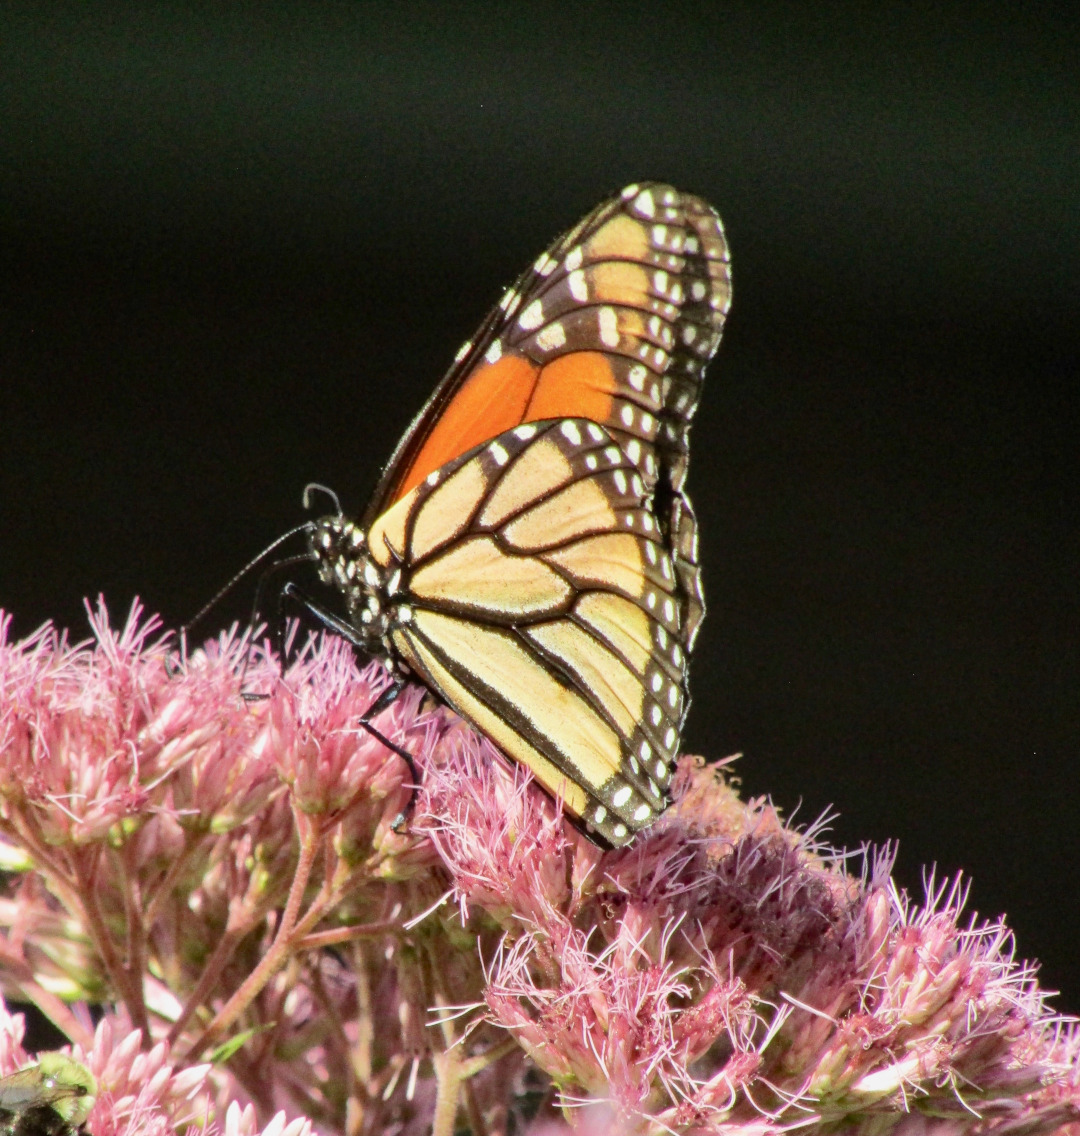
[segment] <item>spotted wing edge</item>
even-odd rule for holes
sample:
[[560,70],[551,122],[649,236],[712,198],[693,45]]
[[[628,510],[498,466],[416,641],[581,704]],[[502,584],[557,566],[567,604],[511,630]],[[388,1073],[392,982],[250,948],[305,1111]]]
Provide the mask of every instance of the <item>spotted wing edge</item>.
[[[389,506],[387,498],[422,451],[432,430],[465,381],[490,348],[509,328],[520,311],[549,287],[551,266],[562,260],[570,249],[583,242],[643,193],[653,190],[678,195],[687,210],[687,224],[693,226],[706,217],[715,222],[722,239],[722,228],[715,213],[707,203],[659,182],[645,181],[628,186],[604,200],[574,226],[559,237],[522,273],[488,314],[475,335],[460,348],[452,364],[407,428],[387,462],[361,519],[365,528]],[[696,407],[701,372],[719,343],[718,330],[707,356],[697,362],[698,375],[692,377],[688,366],[685,378],[691,388],[682,392],[686,404],[677,411],[685,426]],[[675,488],[680,490],[685,474],[685,431],[669,424],[668,442],[678,469],[674,471]]]
[[[642,676],[642,715],[629,736],[619,735],[619,760],[613,777],[601,786],[584,784],[581,773],[559,748],[558,741],[530,725],[527,714],[507,705],[503,697],[439,648],[426,644],[427,664],[419,647],[417,609],[438,612],[438,607],[409,594],[409,624],[401,624],[392,637],[404,662],[428,685],[509,756],[529,768],[553,795],[551,769],[544,777],[538,765],[548,763],[581,792],[575,804],[571,791],[564,794],[564,805],[590,838],[616,848],[629,842],[664,810],[686,705],[686,655],[679,646],[677,605],[670,606],[667,627],[647,608],[673,596],[677,583],[670,574],[667,593],[657,591],[659,575],[648,581],[643,575],[637,606],[644,615],[650,636],[651,660]],[[616,527],[605,531],[633,531],[657,545],[670,565],[672,556],[635,467],[610,432],[586,419],[561,419],[515,427],[447,464],[395,505],[409,515],[402,532],[391,543],[393,557],[405,579],[440,555],[440,549],[493,530],[478,520],[507,473],[527,448],[545,438],[554,441],[573,464],[574,480],[529,501],[521,514],[540,506],[567,486],[607,476],[627,486],[618,500],[607,482]],[[444,538],[442,544],[413,559],[410,552],[426,500],[470,462],[479,462],[487,481],[482,493]],[[595,713],[604,713],[595,693],[579,681],[558,658],[538,648],[527,635],[538,623],[578,625],[575,612],[544,612],[523,611],[500,620],[473,620],[477,627],[506,634],[561,685]],[[646,679],[668,689],[673,682],[678,689],[677,711],[662,706],[645,688]],[[602,644],[615,662],[621,659],[617,648],[610,642]],[[595,585],[589,591],[615,595],[615,589]],[[584,529],[572,539],[587,539],[594,532]],[[528,756],[534,752],[543,756],[540,764]],[[499,532],[514,519],[502,519]],[[442,667],[443,681],[432,671]],[[464,705],[471,697],[478,706]]]

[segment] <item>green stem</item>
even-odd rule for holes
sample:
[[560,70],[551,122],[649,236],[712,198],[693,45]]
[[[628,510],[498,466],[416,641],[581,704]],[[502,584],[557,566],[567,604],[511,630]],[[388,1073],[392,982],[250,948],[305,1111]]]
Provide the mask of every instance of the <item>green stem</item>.
[[274,974],[286,964],[295,946],[294,935],[297,930],[306,931],[313,917],[316,922],[325,908],[317,899],[304,920],[298,924],[300,907],[323,837],[308,817],[294,809],[300,841],[300,851],[288,898],[273,942],[261,961],[183,1057],[188,1062],[193,1061],[208,1047],[215,1043],[221,1036],[244,1012]]

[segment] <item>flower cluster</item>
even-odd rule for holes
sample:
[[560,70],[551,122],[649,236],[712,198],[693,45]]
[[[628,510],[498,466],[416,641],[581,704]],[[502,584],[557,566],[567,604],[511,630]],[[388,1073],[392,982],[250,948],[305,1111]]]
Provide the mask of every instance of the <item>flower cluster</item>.
[[[91,641],[74,646],[48,626],[21,643],[0,634],[0,975],[7,1000],[32,1004],[66,1035],[100,1090],[85,1126],[91,1136],[166,1136],[193,1124],[232,1136],[384,1133],[716,1133],[756,1136],[798,1127],[878,1133],[1080,1133],[1080,1039],[1053,1013],[1002,924],[963,923],[961,884],[932,882],[920,907],[893,886],[887,850],[853,862],[823,845],[820,832],[792,830],[765,800],[741,801],[725,766],[683,757],[674,784],[675,804],[629,848],[603,853],[575,830],[527,775],[417,687],[409,687],[366,728],[362,720],[390,679],[377,663],[361,669],[341,640],[312,638],[283,672],[268,647],[228,634],[185,657],[137,608],[119,630],[98,606]],[[20,1019],[0,1010],[0,1077],[28,1064]]]

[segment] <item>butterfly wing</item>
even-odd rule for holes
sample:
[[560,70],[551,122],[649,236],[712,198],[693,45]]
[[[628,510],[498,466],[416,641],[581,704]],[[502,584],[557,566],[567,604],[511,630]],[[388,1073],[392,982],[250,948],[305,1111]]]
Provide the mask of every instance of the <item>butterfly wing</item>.
[[568,416],[586,417],[607,428],[638,467],[673,551],[683,650],[691,651],[704,612],[693,510],[684,492],[690,420],[697,406],[705,366],[717,349],[731,296],[728,249],[719,217],[705,201],[660,183],[640,183],[605,201],[550,247],[505,294],[474,337],[461,348],[454,363],[398,445],[363,518],[365,528],[430,474],[479,444],[521,424]]
[[372,525],[367,546],[385,570],[396,571],[392,641],[397,654],[453,707],[523,765],[576,816],[612,845],[625,843],[664,808],[686,695],[677,580],[667,540],[655,518],[642,473],[609,431],[591,420],[571,418],[517,426],[432,473]]
[[672,480],[677,490],[685,479],[686,429],[697,405],[704,368],[718,346],[731,295],[728,249],[719,217],[706,202],[664,184],[635,184],[603,203],[559,239],[509,288],[473,339],[462,346],[454,363],[395,449],[364,520],[370,521],[436,468],[516,424],[576,414],[606,425],[621,441],[642,443],[633,456],[650,482],[656,475],[646,456],[655,446],[673,469]]

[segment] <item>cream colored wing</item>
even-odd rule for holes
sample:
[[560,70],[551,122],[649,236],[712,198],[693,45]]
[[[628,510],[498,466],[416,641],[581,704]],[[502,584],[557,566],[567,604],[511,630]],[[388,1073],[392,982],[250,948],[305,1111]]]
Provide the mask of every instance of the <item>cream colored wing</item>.
[[584,824],[614,845],[625,843],[663,810],[686,701],[680,603],[671,547],[658,522],[639,468],[601,425],[583,419],[562,419],[515,427],[430,476],[371,526],[368,546],[385,567],[395,563],[401,573],[392,604],[391,639],[400,657],[454,708],[521,763]]

